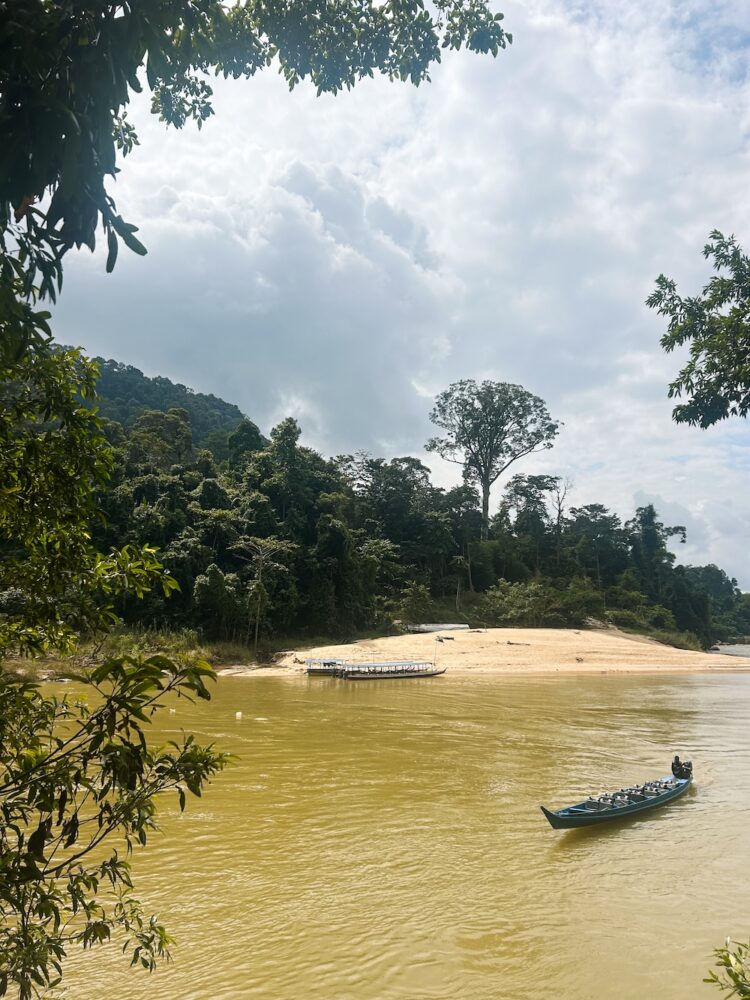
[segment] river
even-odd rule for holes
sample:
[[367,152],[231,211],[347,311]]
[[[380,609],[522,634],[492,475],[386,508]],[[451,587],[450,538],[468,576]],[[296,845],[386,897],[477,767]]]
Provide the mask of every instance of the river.
[[750,645],[746,644],[722,644],[717,648],[720,653],[727,655],[750,658]]
[[[159,736],[169,738],[182,726],[236,754],[239,761],[181,816],[171,798],[162,804],[163,830],[134,861],[139,893],[177,938],[173,963],[152,974],[131,970],[114,947],[71,957],[66,978],[69,1000],[397,1000],[602,1000],[681,1000],[722,995],[701,982],[712,961],[711,952],[729,934],[746,940],[750,932],[750,674],[503,678],[462,677],[353,683],[330,679],[222,678],[210,705],[177,704],[177,714],[161,717]],[[682,800],[644,817],[596,830],[554,832],[539,811],[539,803],[559,808],[586,795],[665,774],[674,751],[694,759],[696,784]]]

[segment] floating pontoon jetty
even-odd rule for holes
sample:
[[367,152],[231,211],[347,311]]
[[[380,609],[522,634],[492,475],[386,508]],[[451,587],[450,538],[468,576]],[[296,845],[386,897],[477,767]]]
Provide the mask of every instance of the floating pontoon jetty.
[[353,680],[422,677],[436,676],[445,673],[446,668],[438,668],[433,661],[416,661],[352,662],[330,659],[310,659],[305,661],[308,675],[328,675]]

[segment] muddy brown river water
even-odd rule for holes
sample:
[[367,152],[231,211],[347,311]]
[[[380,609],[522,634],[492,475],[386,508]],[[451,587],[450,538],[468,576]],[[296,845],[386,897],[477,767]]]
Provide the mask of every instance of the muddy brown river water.
[[[178,704],[176,714],[162,717],[158,733],[166,739],[180,726],[235,753],[239,761],[181,816],[174,801],[164,800],[163,831],[134,862],[139,893],[177,939],[172,962],[152,975],[131,971],[115,947],[74,956],[68,965],[67,996],[73,1000],[471,1000],[642,1000],[688,1000],[721,996],[701,981],[711,963],[711,952],[728,934],[745,939],[750,935],[750,674],[706,675],[489,678],[474,677],[356,683],[330,679],[222,678],[210,705]],[[644,817],[594,830],[553,832],[538,809],[539,802],[557,808],[595,792],[665,774],[674,751],[693,757],[696,786],[679,801]]]

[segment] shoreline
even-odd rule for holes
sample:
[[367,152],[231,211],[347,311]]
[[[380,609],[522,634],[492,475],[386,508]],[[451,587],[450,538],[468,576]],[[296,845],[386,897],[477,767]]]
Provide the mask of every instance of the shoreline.
[[357,662],[397,660],[432,660],[453,676],[510,677],[520,676],[720,672],[750,672],[750,658],[678,649],[641,636],[630,635],[615,629],[550,629],[500,628],[468,630],[444,630],[438,633],[410,634],[291,651],[283,655],[275,665],[252,666],[248,665],[227,666],[217,669],[218,676],[305,677],[305,659],[337,658]]

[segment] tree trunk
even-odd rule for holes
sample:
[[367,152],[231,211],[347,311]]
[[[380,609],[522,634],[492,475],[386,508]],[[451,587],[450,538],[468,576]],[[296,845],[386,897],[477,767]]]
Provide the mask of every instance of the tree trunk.
[[259,632],[259,628],[261,613],[261,604],[260,599],[258,601],[256,614],[254,636],[254,658],[257,658],[257,653]]
[[261,614],[262,594],[262,573],[263,569],[262,564],[258,567],[257,584],[257,603],[254,636],[254,658],[257,659],[257,655],[259,628]]
[[481,540],[488,540],[489,523],[489,510],[490,486],[490,482],[482,482],[482,515]]
[[253,600],[252,602],[253,592],[248,587],[247,600],[247,627],[245,630],[245,645],[250,646],[250,633],[253,627]]

